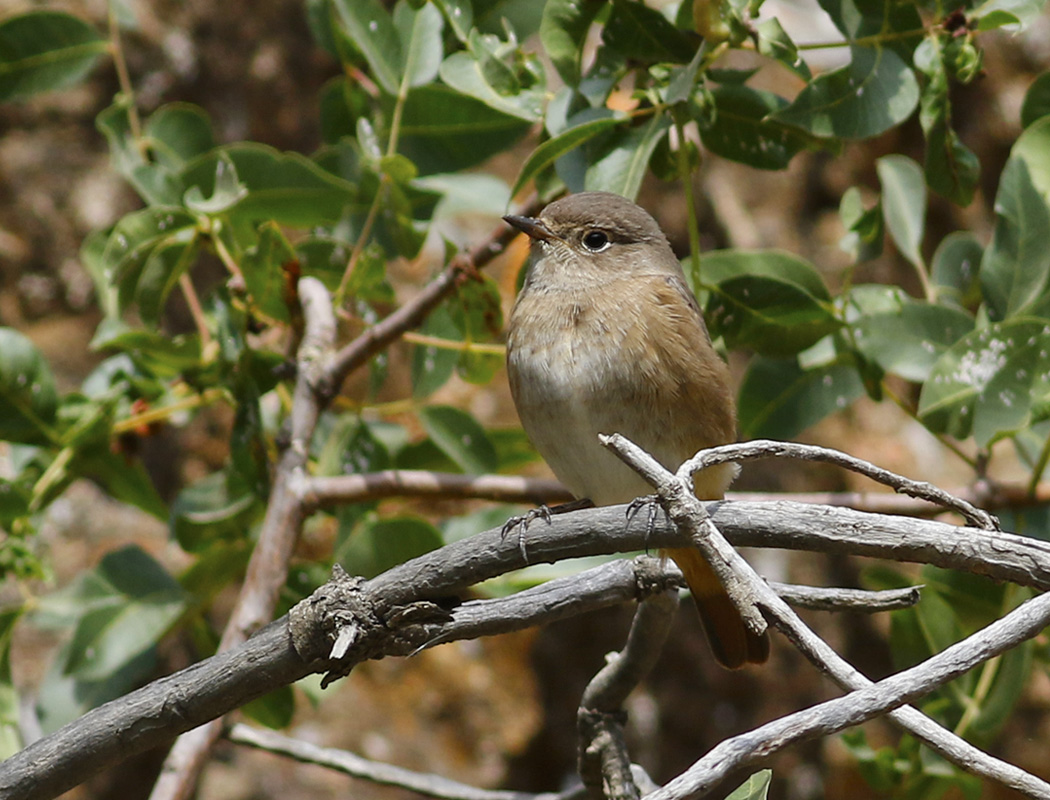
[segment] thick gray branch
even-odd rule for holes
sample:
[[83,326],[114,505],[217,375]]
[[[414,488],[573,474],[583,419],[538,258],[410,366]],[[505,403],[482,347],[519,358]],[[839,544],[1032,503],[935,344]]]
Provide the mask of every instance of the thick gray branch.
[[[0,764],[0,797],[47,798],[78,784],[97,771],[229,711],[270,690],[331,666],[325,662],[305,663],[290,645],[287,619],[281,619],[232,652],[208,659],[93,711]],[[1050,588],[1050,543],[1006,533],[996,533],[931,521],[867,514],[846,509],[791,503],[720,503],[706,504],[714,523],[734,544],[856,554],[897,560],[926,562],[1044,589]],[[504,537],[495,529],[452,544],[397,567],[365,583],[361,589],[380,620],[421,599],[437,599],[453,595],[478,582],[524,566],[515,537]],[[660,514],[648,535],[646,519],[625,520],[626,506],[592,509],[554,517],[550,523],[535,521],[527,532],[529,562],[552,562],[567,558],[681,545],[682,538]],[[399,641],[397,653],[408,645]]]

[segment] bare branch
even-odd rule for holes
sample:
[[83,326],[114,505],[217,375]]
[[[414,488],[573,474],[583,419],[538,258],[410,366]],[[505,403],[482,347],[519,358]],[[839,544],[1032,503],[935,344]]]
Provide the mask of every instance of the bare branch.
[[561,793],[532,793],[502,790],[484,790],[436,775],[416,772],[392,765],[367,759],[345,750],[323,747],[282,735],[274,731],[259,729],[240,723],[234,725],[226,735],[230,741],[290,757],[300,762],[315,764],[378,784],[398,787],[443,800],[578,800],[584,796],[582,785]]
[[556,480],[497,475],[469,475],[416,470],[387,470],[363,474],[304,478],[297,487],[301,502],[309,509],[352,503],[392,496],[437,497],[448,499],[481,499],[499,502],[540,504],[564,502],[572,499],[573,495]]
[[652,669],[662,650],[678,607],[678,591],[667,591],[651,596],[638,606],[624,649],[608,657],[608,663],[589,683],[584,693],[577,716],[577,726],[580,740],[578,762],[580,775],[591,797],[597,800],[637,800],[641,795],[631,773],[631,764],[623,733],[626,716],[623,705],[630,693]]
[[770,581],[768,586],[791,606],[824,611],[858,611],[866,613],[875,613],[911,607],[919,602],[921,586],[914,586],[898,589],[875,591],[854,589],[813,587],[779,583]]
[[954,496],[930,483],[912,480],[840,451],[816,446],[769,440],[756,440],[715,447],[702,451],[680,466],[677,477],[686,478],[706,467],[725,463],[776,458],[788,458],[831,463],[862,474],[899,492],[927,500],[957,512],[972,525],[989,530],[1000,530],[999,522],[993,516],[962,499]]
[[[248,700],[312,672],[324,671],[332,664],[298,656],[291,645],[288,619],[281,619],[232,652],[203,661],[93,711],[0,763],[0,796],[22,799],[53,797],[105,767],[236,708]],[[768,503],[719,502],[706,504],[713,521],[734,545],[808,550],[938,564],[1042,589],[1050,589],[1050,543],[1017,535],[956,526],[937,521],[868,514],[845,509],[786,502]],[[516,539],[494,529],[454,543],[399,566],[363,584],[368,606],[380,621],[421,600],[447,598],[476,583],[523,566]],[[534,523],[527,532],[530,563],[552,562],[567,558],[682,545],[682,536],[659,514],[650,530],[645,519],[625,520],[626,505],[585,510]],[[402,654],[437,636],[438,629],[423,629],[424,635],[383,644]],[[371,657],[364,649],[351,652],[353,658]]]
[[[921,664],[838,698],[781,718],[748,733],[723,741],[686,771],[663,787],[645,796],[647,800],[678,800],[702,796],[734,770],[756,763],[790,744],[819,736],[830,735],[897,708],[891,715],[896,720],[924,715],[914,709],[901,707],[989,659],[1036,635],[1050,623],[1050,593],[1032,599],[979,632],[937,654]],[[959,738],[958,743],[981,755],[979,760],[959,764],[970,771],[998,781],[1032,798],[1050,798],[1050,784],[983,753]],[[936,749],[957,763],[966,758],[961,748],[949,754]]]
[[[304,314],[305,330],[298,352],[297,371],[290,421],[290,440],[279,458],[265,518],[247,568],[245,580],[220,642],[219,651],[226,651],[242,643],[253,632],[272,618],[278,595],[287,578],[287,567],[305,517],[294,486],[303,476],[310,442],[321,410],[319,389],[325,378],[325,368],[335,342],[336,324],[329,294],[323,284],[315,278],[305,277],[298,282],[298,293]],[[191,796],[213,746],[221,732],[218,723],[210,724],[177,741],[166,759],[160,776],[150,796],[150,800],[185,800]]]

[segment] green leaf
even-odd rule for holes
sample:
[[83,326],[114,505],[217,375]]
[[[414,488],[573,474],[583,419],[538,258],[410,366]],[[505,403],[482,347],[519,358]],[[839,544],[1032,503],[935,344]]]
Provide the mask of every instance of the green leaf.
[[864,315],[852,325],[856,346],[864,356],[877,364],[883,370],[920,383],[926,380],[937,361],[955,343],[974,329],[974,319],[964,311],[953,307],[908,301],[903,303],[895,312]]
[[531,126],[530,121],[497,110],[476,99],[445,86],[432,84],[414,89],[409,93],[403,109],[399,151],[410,158],[422,175],[461,171],[511,147]]
[[26,336],[11,328],[0,327],[0,438],[10,442],[39,443],[48,442],[51,436],[50,427],[54,420],[58,402],[54,378],[48,363],[41,352]]
[[168,169],[178,171],[190,160],[214,148],[216,143],[210,119],[205,111],[199,107],[188,103],[172,103],[159,108],[146,119],[143,131],[143,142],[147,144],[158,163]]
[[905,156],[891,155],[877,159],[876,167],[882,188],[882,208],[887,227],[900,253],[919,269],[925,269],[925,263],[921,253],[921,244],[925,230],[926,196],[926,187],[922,170],[915,162]]
[[318,458],[318,474],[325,475],[361,474],[383,470],[389,468],[392,462],[388,447],[365,420],[346,416],[342,416],[327,429],[320,444],[320,452]]
[[[414,399],[425,398],[443,386],[451,377],[459,360],[459,354],[456,350],[426,345],[416,345],[413,350],[411,375]],[[442,307],[429,315],[421,330],[423,334],[442,339],[457,341],[460,335],[459,331],[446,308]]]
[[1020,28],[1030,26],[1042,11],[1044,4],[1038,0],[987,0],[971,12],[971,16],[977,23],[977,30],[981,31],[992,30],[999,27],[1010,25]]
[[766,800],[768,793],[772,775],[772,770],[764,769],[752,775],[728,796],[725,800]]
[[279,321],[288,321],[290,317],[285,289],[295,272],[298,255],[281,231],[279,226],[271,221],[259,226],[259,235],[257,243],[245,252],[239,263],[245,282],[245,287],[252,311]]
[[187,552],[200,553],[222,540],[235,541],[246,537],[251,523],[258,514],[260,507],[257,497],[246,484],[231,473],[214,472],[182,489],[172,504],[170,518],[170,525],[173,536]]
[[[136,364],[158,378],[169,379],[177,377],[199,366],[201,358],[200,341],[198,336],[172,336],[138,328],[133,328],[119,320],[105,322],[98,327],[90,345],[91,349],[101,351],[117,351],[127,353]],[[94,377],[94,373],[85,381],[84,391],[90,397],[89,381]],[[104,362],[98,369],[103,370],[108,362]]]
[[813,78],[806,62],[799,56],[798,51],[794,43],[787,34],[776,17],[772,17],[758,23],[755,28],[758,52],[781,63],[799,77],[808,82]]
[[[493,342],[498,339],[503,329],[502,301],[498,285],[493,279],[485,275],[480,275],[462,283],[457,289],[456,295],[448,304],[450,315],[463,341],[468,344]],[[485,353],[467,349],[460,354],[457,364],[458,372],[466,381],[480,385],[487,384],[503,365],[504,359],[501,354]]]
[[214,150],[189,162],[179,176],[187,187],[196,187],[200,197],[214,197],[220,164],[225,157],[234,165],[237,178],[248,190],[240,201],[226,212],[231,218],[250,223],[271,219],[279,223],[295,227],[311,227],[326,222],[335,222],[341,219],[347,208],[357,200],[357,191],[353,185],[330,174],[305,157],[293,152],[283,153],[258,143],[241,143]]
[[143,323],[150,327],[156,328],[159,324],[168,296],[179,280],[195,263],[199,250],[198,240],[195,236],[187,243],[179,242],[172,244],[165,243],[157,246],[149,255],[139,275],[135,296]]
[[473,6],[471,0],[435,0],[435,4],[439,7],[458,39],[462,42],[466,42],[473,24]]
[[713,121],[706,113],[697,118],[701,139],[706,147],[720,156],[761,169],[774,170],[785,169],[793,156],[806,146],[806,138],[795,129],[769,118],[788,104],[786,100],[770,92],[757,90],[741,85],[725,85],[710,92],[716,106]]
[[0,759],[6,759],[25,746],[21,735],[19,694],[13,684],[10,660],[11,646],[15,625],[22,615],[25,606],[15,604],[0,611]]
[[916,108],[919,100],[919,87],[915,75],[899,55],[889,48],[852,46],[851,61],[847,66],[820,75],[805,87],[790,105],[772,115],[773,120],[800,128],[815,136],[860,139],[874,137],[906,120]]
[[950,124],[951,116],[950,85],[944,50],[938,37],[933,35],[925,38],[914,52],[914,63],[927,77],[921,96],[920,120],[926,139],[924,170],[927,184],[935,191],[960,205],[968,205],[974,194],[979,176],[979,164],[975,155],[963,145]]
[[840,326],[831,309],[828,291],[815,267],[786,252],[727,250],[705,254],[701,262],[702,277],[705,285],[711,287],[706,316],[714,332],[725,337],[729,347],[750,347],[770,355],[786,355],[804,350]]
[[82,681],[102,680],[154,646],[185,610],[186,598],[180,587],[157,562],[137,546],[129,546],[106,555],[95,569],[83,574],[69,587],[39,600],[42,613],[55,613],[64,607],[76,621],[74,635],[64,663],[64,672]]
[[419,419],[428,435],[437,447],[457,464],[467,474],[481,474],[494,472],[498,465],[498,459],[494,448],[482,428],[472,416],[461,410],[450,406],[427,406],[419,410]]
[[69,14],[53,11],[34,11],[0,21],[0,102],[67,87],[81,80],[107,51],[108,43],[92,26]]
[[937,249],[932,260],[931,279],[938,288],[938,296],[944,296],[947,291],[959,304],[972,304],[978,285],[979,271],[984,249],[973,233],[966,231],[957,231],[945,237]]
[[655,115],[647,123],[618,132],[602,146],[603,153],[587,168],[584,185],[586,190],[611,192],[632,199],[636,199],[647,170],[649,162],[657,145],[665,135],[672,121],[665,115]]
[[291,686],[283,686],[242,706],[240,710],[254,721],[269,728],[277,730],[288,727],[292,723],[295,709],[295,694]]
[[839,216],[847,233],[839,243],[840,248],[850,254],[857,263],[876,258],[882,253],[884,234],[884,222],[881,205],[881,200],[869,209],[865,209],[861,193],[857,187],[851,187],[843,194],[839,208]]
[[833,363],[804,371],[795,359],[773,359],[758,357],[753,359],[741,385],[738,405],[739,423],[742,439],[761,438],[792,439],[830,414],[845,408],[854,400],[864,394],[864,386],[855,368],[851,364]]
[[107,139],[113,165],[117,172],[125,177],[138,194],[151,206],[176,206],[180,204],[184,190],[177,177],[159,156],[156,162],[147,161],[138,136],[132,126],[131,116],[133,109],[129,98],[119,95],[112,105],[98,114],[95,124]]
[[961,440],[973,433],[979,447],[984,447],[1005,435],[1010,435],[1031,424],[1033,412],[1044,408],[1050,396],[1050,325],[1046,320],[1020,317],[996,323],[968,335],[951,347],[936,364],[920,395],[918,412],[921,419],[933,431],[947,433]]
[[577,86],[581,78],[581,61],[586,35],[595,17],[606,5],[605,0],[548,0],[543,7],[543,14],[540,26],[540,40],[546,53],[562,80],[569,86]]
[[1038,120],[1027,128],[1015,144],[1001,175],[995,202],[996,219],[991,242],[985,251],[980,270],[981,284],[990,314],[996,320],[1040,310],[1045,304],[1050,273],[1050,210],[1047,199],[1050,192],[1050,166],[1041,148],[1050,148],[1050,118]]
[[543,143],[532,152],[523,165],[512,187],[511,194],[514,195],[531,180],[561,157],[602,133],[625,123],[626,119],[622,114],[592,120],[568,129]]
[[542,86],[524,90],[512,75],[508,82],[514,84],[501,90],[489,81],[485,58],[491,62],[492,57],[482,53],[480,57],[467,51],[459,51],[447,57],[440,67],[441,80],[453,89],[478,100],[494,109],[530,122],[536,122],[541,118],[545,96]]
[[236,167],[227,153],[221,153],[215,164],[215,175],[212,193],[209,197],[205,198],[200,186],[194,185],[187,190],[183,199],[185,205],[189,210],[206,215],[217,215],[230,210],[248,194],[248,188],[238,180]]
[[415,9],[405,0],[400,0],[394,8],[393,22],[400,40],[400,67],[402,90],[407,87],[417,87],[433,81],[436,76],[443,57],[443,18],[439,9],[428,2]]
[[[118,290],[118,309],[126,309],[138,295],[140,281],[147,263],[155,253],[172,248],[187,248],[197,236],[197,218],[179,208],[159,206],[126,215],[115,226],[100,257],[99,265],[103,280]],[[163,291],[164,280],[158,281],[158,272],[163,273],[165,266],[174,268],[174,260],[159,264],[152,264],[146,290]],[[154,308],[159,298],[154,295]]]
[[371,578],[391,568],[442,546],[443,540],[440,531],[428,522],[417,517],[405,517],[373,518],[362,523],[345,544],[336,552],[336,558],[351,574]]
[[1025,95],[1021,110],[1021,123],[1023,128],[1027,128],[1038,119],[1050,113],[1050,71],[1042,73],[1033,81]]
[[612,11],[602,31],[602,42],[621,57],[647,64],[663,62],[688,63],[693,57],[699,43],[693,44],[688,36],[680,31],[661,13],[633,0],[613,0]]
[[332,0],[339,29],[364,56],[378,85],[389,95],[397,95],[401,84],[403,58],[400,37],[390,16],[378,0]]

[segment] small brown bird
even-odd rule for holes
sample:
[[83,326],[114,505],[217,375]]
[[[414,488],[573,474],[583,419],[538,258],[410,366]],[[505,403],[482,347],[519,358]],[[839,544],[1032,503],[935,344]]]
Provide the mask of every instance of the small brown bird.
[[[735,439],[735,410],[727,367],[713,348],[697,302],[686,285],[681,267],[658,223],[644,209],[616,194],[593,192],[570,195],[547,206],[537,218],[508,216],[503,219],[532,238],[532,262],[508,323],[507,360],[511,392],[526,433],[557,476],[578,498],[588,498],[599,506],[624,503],[651,492],[651,486],[599,443],[598,433],[626,435],[672,471],[698,450]],[[766,661],[769,651],[768,637],[750,632],[709,565],[694,547],[663,550],[683,570],[716,658],[729,669]],[[737,471],[734,464],[704,470],[695,476],[696,495],[702,499],[720,499]]]

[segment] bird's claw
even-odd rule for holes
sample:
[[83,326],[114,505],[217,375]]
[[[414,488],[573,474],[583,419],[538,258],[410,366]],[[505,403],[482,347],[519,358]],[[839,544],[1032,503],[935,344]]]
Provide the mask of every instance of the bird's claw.
[[549,507],[544,504],[528,511],[524,514],[514,516],[508,519],[501,530],[501,539],[505,539],[514,528],[518,528],[518,543],[519,551],[524,562],[528,564],[525,536],[529,525],[536,519],[543,519],[547,524],[551,524],[552,513]]
[[626,509],[625,514],[628,524],[632,521],[634,517],[643,507],[647,508],[647,518],[645,540],[645,549],[647,554],[649,550],[649,542],[655,529],[655,524],[657,511],[660,507],[658,495],[653,494],[648,495],[636,498],[629,503]]

